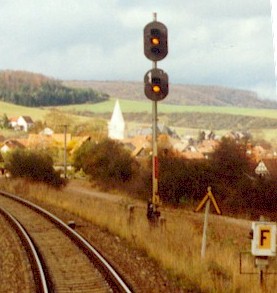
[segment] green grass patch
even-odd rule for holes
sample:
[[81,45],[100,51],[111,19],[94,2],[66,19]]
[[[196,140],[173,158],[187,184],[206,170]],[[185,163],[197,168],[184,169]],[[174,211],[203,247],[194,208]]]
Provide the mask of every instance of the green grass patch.
[[[173,105],[158,103],[158,112],[163,113],[184,113],[189,112],[212,113],[216,113],[237,115],[257,117],[261,117],[277,119],[277,109],[256,109],[250,108],[228,107],[204,106],[195,106]],[[60,109],[65,111],[69,111],[73,110],[78,111],[88,111],[98,113],[112,112],[115,104],[115,99],[109,99],[111,100],[100,103],[94,104],[87,104],[77,105],[63,106],[57,107]],[[152,113],[152,102],[148,100],[142,101],[120,100],[120,106],[123,113],[134,112],[138,113],[141,112],[145,112]]]
[[47,114],[48,110],[40,108],[27,107],[16,105],[10,103],[2,102],[0,100],[0,115],[1,117],[4,113],[5,114],[9,117],[14,117],[23,115],[32,117],[33,120],[42,120],[46,114]]
[[[158,103],[158,113],[186,113],[190,112],[209,113],[216,113],[237,115],[257,117],[261,117],[277,119],[277,109],[256,109],[250,108],[228,107],[202,106],[171,105],[162,103]],[[6,113],[9,117],[13,116],[26,115],[31,116],[35,120],[42,119],[48,111],[48,107],[41,108],[25,107],[3,102],[0,101],[0,115]],[[87,111],[97,113],[104,113],[113,111],[115,103],[115,99],[110,99],[109,101],[93,104],[83,104],[63,106],[58,106],[57,108],[64,111]],[[120,106],[123,113],[128,113],[132,112],[137,113],[143,112],[152,113],[152,102],[146,99],[145,101],[120,100]]]
[[[55,108],[53,107],[42,107],[44,108],[29,107],[21,106],[13,104],[0,101],[0,117],[4,115],[5,113],[9,118],[12,117],[17,117],[22,115],[31,117],[33,121],[35,121],[39,120],[43,121],[45,120],[45,116],[49,113],[51,108]],[[81,122],[87,121],[90,118],[86,117],[82,117],[78,116],[78,120]]]

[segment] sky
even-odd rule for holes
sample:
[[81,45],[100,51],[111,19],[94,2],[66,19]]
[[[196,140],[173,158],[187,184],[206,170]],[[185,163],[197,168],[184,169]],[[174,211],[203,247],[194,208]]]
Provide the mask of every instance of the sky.
[[177,0],[145,1],[117,0],[0,0],[0,70],[24,70],[43,74],[50,77],[65,80],[94,80],[143,81],[144,75],[152,66],[152,62],[144,56],[143,45],[143,30],[145,25],[153,20],[153,12],[157,12],[157,19],[168,27],[168,44],[169,52],[166,58],[156,64],[168,74],[170,84],[216,85],[256,91],[260,98],[277,100],[274,55],[274,43],[277,37],[277,31],[274,39],[273,28],[277,21],[277,5],[275,0],[234,0],[230,1],[214,0],[195,0],[191,1]]

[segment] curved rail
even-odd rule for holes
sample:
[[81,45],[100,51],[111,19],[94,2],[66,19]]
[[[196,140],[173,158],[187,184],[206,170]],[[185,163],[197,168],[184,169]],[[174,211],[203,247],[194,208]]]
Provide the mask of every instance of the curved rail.
[[31,264],[32,270],[34,276],[36,289],[37,292],[46,293],[48,293],[48,287],[42,264],[38,255],[34,244],[31,238],[19,221],[7,211],[4,209],[0,207],[0,212],[6,219],[15,230],[20,238],[20,240],[22,243],[26,251]]
[[50,220],[53,223],[59,227],[69,237],[82,249],[104,277],[110,286],[113,292],[131,293],[132,291],[123,279],[116,271],[100,253],[86,240],[75,231],[67,225],[61,220],[57,217],[46,210],[28,201],[8,192],[0,191],[0,194],[16,201],[34,210]]

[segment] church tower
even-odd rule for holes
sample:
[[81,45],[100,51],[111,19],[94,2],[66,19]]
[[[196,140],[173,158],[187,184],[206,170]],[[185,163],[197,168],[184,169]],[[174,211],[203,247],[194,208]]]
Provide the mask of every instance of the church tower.
[[119,102],[117,99],[116,101],[111,119],[109,123],[108,124],[108,137],[112,139],[124,139],[125,126],[125,122],[120,108]]

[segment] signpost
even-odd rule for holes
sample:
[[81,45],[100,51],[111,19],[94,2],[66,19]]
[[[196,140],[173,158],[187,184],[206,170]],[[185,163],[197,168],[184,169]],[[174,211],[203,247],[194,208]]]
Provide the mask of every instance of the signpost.
[[208,192],[207,193],[202,200],[195,210],[195,212],[198,212],[204,205],[206,203],[210,200],[211,200],[216,210],[217,214],[221,215],[221,210],[220,210],[214,197],[211,191],[211,187],[209,186],[207,189]]
[[276,233],[277,231],[275,222],[269,222],[263,221],[261,216],[261,220],[257,222],[252,222],[252,230],[253,236],[251,242],[251,252],[255,257],[255,264],[257,268],[258,266],[260,278],[260,285],[263,289],[264,283],[264,272],[268,266],[269,262],[268,257],[276,257]]
[[255,169],[255,173],[260,176],[262,177],[269,174],[268,170],[265,165],[263,161],[261,160],[258,165]]
[[255,272],[242,272],[242,263],[241,258],[243,254],[247,253],[251,253],[255,258],[255,266],[259,271],[259,276],[260,286],[262,290],[266,289],[264,281],[264,274],[277,274],[277,272],[270,272],[267,270],[269,266],[269,257],[276,257],[276,253],[277,227],[276,222],[265,221],[263,216],[261,216],[260,221],[252,222],[251,228],[252,228],[249,234],[251,241],[251,251],[244,252],[240,253],[240,274],[255,274]]
[[208,192],[207,193],[202,200],[195,210],[195,212],[198,212],[204,205],[206,203],[205,210],[204,225],[203,230],[202,243],[201,252],[201,256],[202,260],[205,256],[206,250],[206,248],[207,230],[208,226],[208,218],[210,206],[210,202],[212,201],[217,213],[220,214],[221,214],[221,210],[220,210],[214,197],[211,191],[211,187],[209,186],[207,189]]

